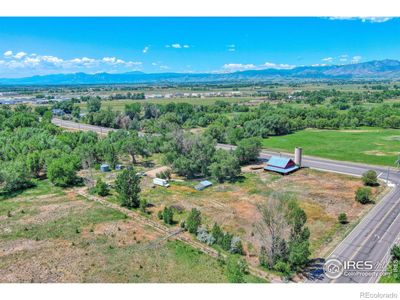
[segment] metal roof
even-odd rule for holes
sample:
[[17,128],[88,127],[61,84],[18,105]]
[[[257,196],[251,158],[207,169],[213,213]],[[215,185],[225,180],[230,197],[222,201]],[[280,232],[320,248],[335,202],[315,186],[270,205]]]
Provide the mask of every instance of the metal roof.
[[268,166],[272,166],[281,168],[285,168],[287,165],[291,160],[290,158],[282,157],[272,156],[268,162]]
[[288,168],[281,168],[268,165],[269,166],[264,167],[264,171],[265,170],[276,172],[283,174],[286,174],[296,170],[300,168],[296,165],[292,167]]
[[194,187],[195,189],[200,191],[201,190],[205,189],[207,187],[212,186],[212,183],[210,181],[206,180],[202,181]]

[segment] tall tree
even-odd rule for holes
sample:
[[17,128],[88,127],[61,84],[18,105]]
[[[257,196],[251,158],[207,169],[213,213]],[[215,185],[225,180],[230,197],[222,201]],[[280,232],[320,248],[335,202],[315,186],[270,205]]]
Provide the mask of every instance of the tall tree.
[[121,201],[121,205],[130,208],[138,208],[140,205],[140,190],[141,192],[140,183],[140,177],[136,173],[135,168],[130,168],[122,171],[117,177],[115,183],[116,189],[119,195]]

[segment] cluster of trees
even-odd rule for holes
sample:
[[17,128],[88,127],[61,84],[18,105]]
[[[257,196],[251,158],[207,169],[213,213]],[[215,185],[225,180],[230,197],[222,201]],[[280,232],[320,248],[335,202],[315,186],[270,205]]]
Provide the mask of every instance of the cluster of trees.
[[0,171],[0,187],[3,192],[11,192],[27,188],[33,185],[36,179],[47,177],[55,185],[64,187],[77,184],[82,181],[76,175],[79,169],[96,167],[103,162],[108,162],[113,169],[117,163],[120,155],[130,155],[132,163],[135,163],[138,155],[146,156],[150,154],[150,149],[153,144],[152,139],[139,137],[137,132],[122,130],[110,133],[106,138],[101,139],[93,132],[71,132],[65,131],[51,124],[50,119],[45,117],[47,110],[32,111],[28,106],[18,106],[13,110],[5,106],[0,109],[0,163],[2,167]]
[[141,100],[145,99],[145,95],[143,92],[139,93],[133,93],[129,92],[125,94],[118,93],[114,94],[113,94],[108,97],[109,100],[120,100],[124,99]]
[[308,259],[310,255],[310,245],[309,240],[310,234],[309,230],[305,225],[307,218],[306,214],[299,206],[297,202],[293,199],[288,198],[281,195],[273,195],[268,202],[259,205],[258,209],[262,217],[262,221],[257,224],[262,243],[259,255],[261,265],[280,272],[287,276],[303,267],[308,263]]
[[[181,227],[185,228],[189,232],[196,235],[198,240],[209,245],[218,245],[224,250],[232,254],[243,255],[243,246],[241,242],[240,238],[222,230],[216,222],[210,231],[204,226],[202,226],[202,222],[201,213],[198,209],[194,208],[190,211],[189,215],[185,221],[181,223]],[[162,217],[165,221],[164,213],[167,208],[162,211]],[[170,207],[169,210],[173,210]],[[159,217],[161,217],[161,213]]]
[[216,143],[212,136],[206,133],[201,135],[197,135],[185,132],[181,130],[176,130],[172,133],[167,135],[166,143],[163,147],[162,151],[164,155],[166,163],[171,165],[173,170],[179,175],[191,178],[198,176],[208,176],[210,175],[218,181],[223,182],[227,180],[234,180],[240,173],[240,165],[256,160],[259,154],[261,146],[260,140],[255,138],[245,139],[239,142],[237,148],[233,151],[228,151],[220,149],[215,149]]

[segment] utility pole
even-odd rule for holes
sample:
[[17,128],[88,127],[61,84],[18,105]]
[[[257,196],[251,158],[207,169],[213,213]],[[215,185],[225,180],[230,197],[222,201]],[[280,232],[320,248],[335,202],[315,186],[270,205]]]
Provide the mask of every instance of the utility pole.
[[387,176],[386,180],[386,184],[388,184],[389,180],[390,166],[388,166]]

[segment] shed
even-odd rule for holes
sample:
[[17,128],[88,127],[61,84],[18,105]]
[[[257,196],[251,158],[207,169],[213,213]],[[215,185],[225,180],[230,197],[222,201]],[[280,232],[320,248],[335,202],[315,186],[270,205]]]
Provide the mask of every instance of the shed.
[[62,116],[66,115],[65,114],[64,110],[60,109],[53,109],[52,112],[53,115]]
[[194,188],[199,191],[203,190],[208,187],[212,186],[212,183],[210,181],[204,180],[205,181],[201,181],[198,185],[197,184]]
[[284,175],[295,171],[299,169],[299,166],[296,165],[292,159],[283,157],[272,156],[269,160],[266,167],[264,167],[264,170],[269,171],[276,172]]
[[103,164],[100,166],[100,170],[103,172],[109,172],[110,170],[110,168],[108,164]]

